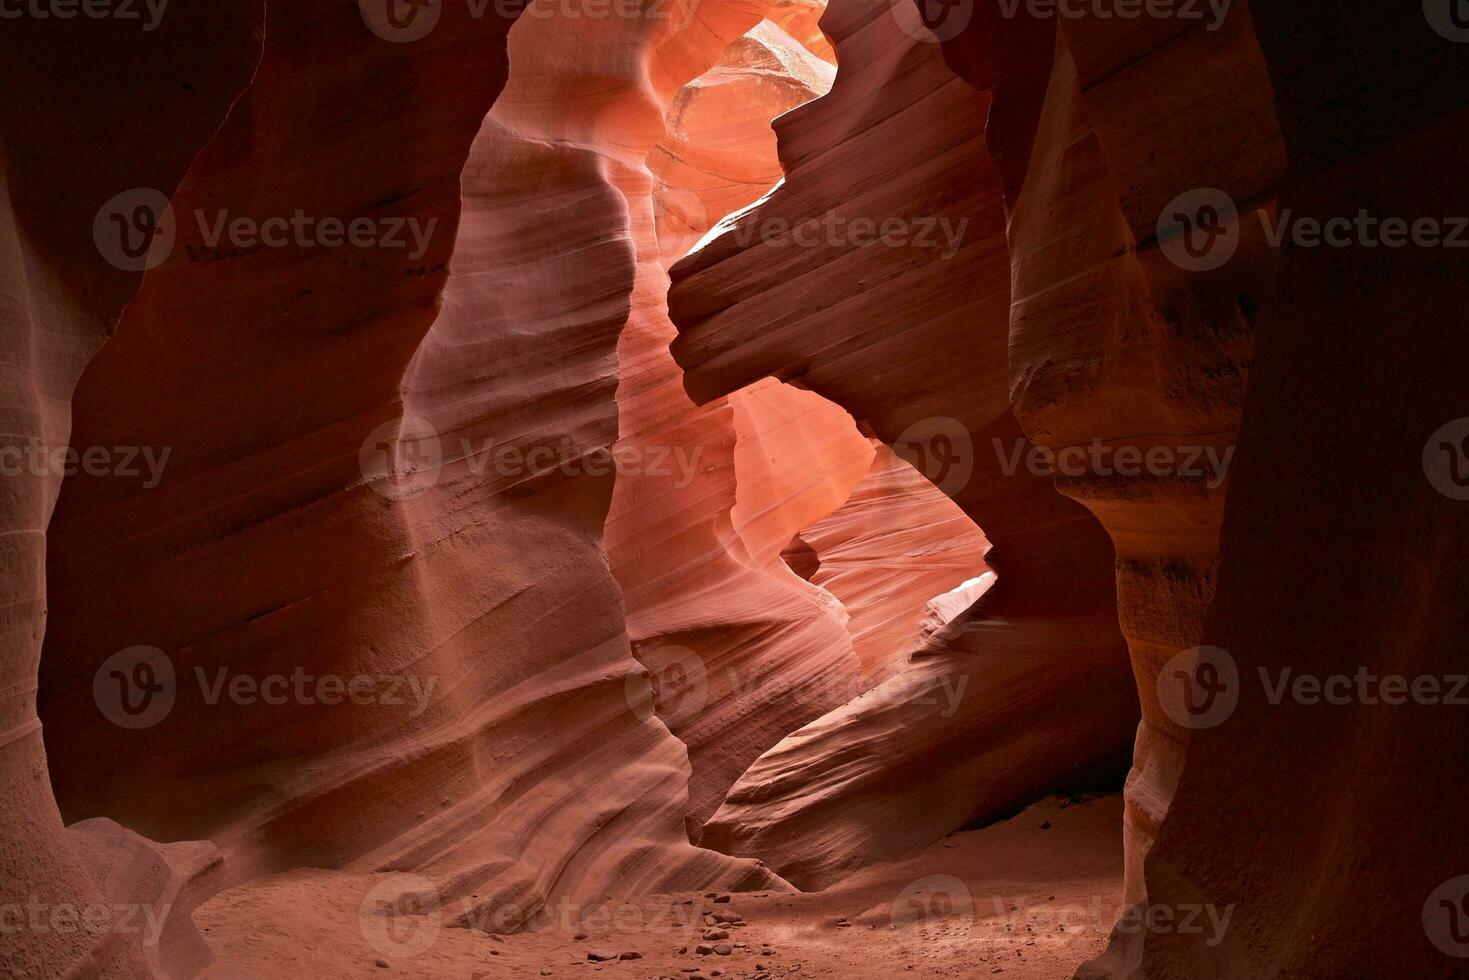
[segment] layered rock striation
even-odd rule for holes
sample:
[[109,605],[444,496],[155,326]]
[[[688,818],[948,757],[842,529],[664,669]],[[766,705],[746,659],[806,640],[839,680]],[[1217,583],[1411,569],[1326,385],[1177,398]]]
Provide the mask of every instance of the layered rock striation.
[[1111,544],[1090,513],[1056,492],[1049,476],[1022,464],[1030,448],[1008,402],[1009,269],[1000,176],[982,141],[989,99],[946,68],[937,46],[907,31],[885,3],[831,4],[821,23],[837,49],[841,69],[831,94],[776,121],[785,181],[758,205],[736,216],[674,270],[669,307],[681,333],[672,346],[693,397],[708,401],[766,374],[802,384],[840,404],[953,498],[993,544],[987,559],[999,580],[976,605],[931,639],[902,674],[790,736],[750,768],[706,828],[705,842],[734,853],[758,854],[800,887],[819,886],[868,861],[918,848],[958,826],[1003,812],[1044,789],[1090,779],[1125,756],[1136,710],[1116,613]]

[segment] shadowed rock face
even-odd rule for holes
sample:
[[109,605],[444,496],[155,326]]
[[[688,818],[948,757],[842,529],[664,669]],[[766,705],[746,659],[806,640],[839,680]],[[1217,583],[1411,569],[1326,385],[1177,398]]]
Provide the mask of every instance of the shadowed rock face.
[[[1454,301],[1441,276],[1453,258],[1443,251],[1270,247],[1263,229],[1284,219],[1457,214],[1465,208],[1457,189],[1424,178],[1426,170],[1462,155],[1462,88],[1446,83],[1466,54],[1434,33],[1415,10],[1332,21],[1354,41],[1327,40],[1325,5],[1237,4],[1219,29],[1084,19],[1065,21],[1045,90],[1008,52],[1055,34],[1051,23],[978,21],[945,48],[950,64],[997,100],[987,138],[997,160],[1008,161],[1006,184],[1012,272],[1011,391],[1017,413],[1035,441],[1057,449],[1099,441],[1177,460],[1181,451],[1232,452],[1226,483],[1164,470],[1132,479],[1090,472],[1057,484],[1096,513],[1118,546],[1120,617],[1131,648],[1144,714],[1127,794],[1128,900],[1177,907],[1191,903],[1234,908],[1234,922],[1218,947],[1184,934],[1125,933],[1087,975],[1254,976],[1304,972],[1445,975],[1449,967],[1418,921],[1431,892],[1465,860],[1462,841],[1445,822],[1444,779],[1386,761],[1414,739],[1446,749],[1443,710],[1270,703],[1259,671],[1445,673],[1443,632],[1463,626],[1442,588],[1418,589],[1396,548],[1433,526],[1428,564],[1440,571],[1463,528],[1418,465],[1424,439],[1456,415],[1433,368],[1463,344],[1438,332],[1437,303]],[[1170,256],[1157,237],[1165,206],[1197,188],[1218,188],[1239,204],[1237,249],[1209,268]],[[1239,676],[1239,707],[1207,730],[1165,707],[1170,661],[1199,643],[1222,647]],[[1427,644],[1383,637],[1391,621],[1440,638]],[[1386,835],[1381,823],[1406,800],[1414,816]],[[1462,766],[1462,740],[1426,768]],[[1407,55],[1387,66],[1373,54],[1389,45]],[[1384,325],[1411,315],[1412,340]],[[1414,294],[1410,315],[1386,296]],[[1357,896],[1370,892],[1373,924]]]
[[[1237,715],[1194,738],[1173,808],[1147,866],[1148,894],[1177,904],[1190,894],[1240,906],[1227,961],[1235,976],[1305,972],[1448,976],[1457,966],[1428,937],[1448,935],[1446,910],[1431,899],[1436,888],[1469,866],[1469,844],[1456,817],[1469,747],[1463,738],[1463,717],[1445,705],[1358,703],[1336,710],[1291,701],[1270,705],[1259,669],[1331,676],[1366,667],[1382,676],[1463,674],[1466,511],[1432,482],[1450,458],[1432,444],[1434,432],[1464,414],[1458,370],[1469,350],[1461,319],[1466,293],[1461,252],[1410,246],[1400,250],[1288,248],[1281,250],[1275,301],[1261,310],[1234,475],[1221,531],[1219,585],[1203,631],[1204,642],[1230,651],[1243,677]],[[1318,35],[1328,5],[1255,2],[1250,5],[1289,165],[1276,190],[1278,212],[1322,220],[1368,213],[1408,219],[1469,214],[1463,182],[1440,178],[1461,168],[1469,150],[1463,78],[1469,51],[1425,27],[1415,11],[1356,10],[1338,22],[1339,44]],[[1183,937],[1149,937],[1143,962],[1184,973],[1218,956]],[[1252,800],[1249,822],[1224,815],[1240,799]]]
[[[84,367],[115,326],[142,277],[106,261],[107,238],[94,239],[94,219],[107,202],[140,186],[171,192],[246,84],[258,58],[262,2],[224,2],[182,10],[149,32],[113,21],[7,20],[0,34],[0,80],[8,94],[0,107],[0,382],[0,451],[38,459],[43,451],[65,447],[72,428],[71,394]],[[131,890],[125,876],[107,877],[90,833],[65,833],[48,778],[60,772],[46,757],[36,710],[38,661],[47,621],[46,534],[63,475],[61,466],[28,463],[5,474],[0,506],[5,615],[0,623],[4,651],[0,662],[0,895],[4,908],[154,900]],[[7,928],[0,956],[18,975],[59,976],[74,970],[93,976],[131,977],[148,970],[152,955],[139,937]]]
[[[1212,599],[1218,561],[1218,532],[1252,353],[1255,312],[1270,298],[1275,261],[1258,232],[1249,237],[1229,267],[1197,273],[1176,267],[1155,246],[1138,251],[1133,244],[1149,237],[1167,200],[1125,201],[1120,194],[1156,195],[1181,164],[1168,158],[1149,158],[1130,129],[1138,126],[1120,106],[1143,95],[1111,79],[1113,61],[1089,69],[1109,81],[1085,90],[1069,45],[1061,40],[1022,189],[1015,195],[1009,232],[1015,290],[1011,317],[1011,390],[1017,413],[1033,438],[1059,454],[1100,445],[1108,454],[1100,465],[1057,475],[1058,488],[1086,504],[1108,528],[1117,549],[1120,616],[1142,695],[1144,721],[1139,730],[1126,814],[1129,849],[1129,899],[1141,900],[1141,861],[1165,814],[1189,732],[1161,710],[1155,697],[1160,671],[1179,652],[1198,644],[1203,617]],[[1249,57],[1248,35],[1233,27],[1229,34],[1208,40],[1237,65],[1242,84],[1235,99],[1157,106],[1156,123],[1171,132],[1167,145],[1190,144],[1200,159],[1221,155],[1211,139],[1221,126],[1246,126],[1238,117],[1265,111],[1268,119],[1268,87],[1258,57]],[[1120,189],[1113,179],[1103,133],[1116,133],[1142,174]],[[1125,452],[1148,461],[1136,473],[1107,465]],[[1161,75],[1126,79],[1126,86],[1161,85]],[[1267,137],[1259,155],[1280,157],[1279,143]],[[1098,102],[1107,125],[1094,124],[1088,110]],[[1092,40],[1110,59],[1123,47]],[[1241,187],[1253,174],[1220,174]]]
[[[956,826],[1002,810],[1125,754],[1134,720],[1132,687],[1116,622],[1111,546],[1087,511],[1057,493],[1049,477],[1006,462],[1029,449],[1007,399],[1008,267],[999,175],[982,142],[987,100],[944,67],[938,47],[906,34],[884,3],[830,5],[821,26],[836,43],[841,69],[832,93],[777,120],[785,182],[672,270],[671,314],[681,333],[673,345],[691,395],[708,400],[766,374],[797,381],[844,406],[948,493],[985,532],[999,582],[974,608],[932,639],[903,674],[793,735],[747,771],[706,829],[706,843],[735,853],[758,854],[799,885],[819,885],[862,863],[924,845]],[[852,241],[850,225],[822,220],[829,213],[843,220],[891,221],[912,233],[903,248]],[[1017,737],[1027,725],[1048,731],[1044,740]],[[945,688],[964,691],[952,705],[941,696]]]

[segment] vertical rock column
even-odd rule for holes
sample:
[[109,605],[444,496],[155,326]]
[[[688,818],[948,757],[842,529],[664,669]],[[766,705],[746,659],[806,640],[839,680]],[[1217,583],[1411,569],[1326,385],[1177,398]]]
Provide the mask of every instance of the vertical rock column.
[[[1257,222],[1247,225],[1238,258],[1225,269],[1177,266],[1151,240],[1171,189],[1184,194],[1183,174],[1207,172],[1246,201],[1258,192],[1259,168],[1282,157],[1269,108],[1270,90],[1241,5],[1224,33],[1188,32],[1120,76],[1111,71],[1140,40],[1084,33],[1087,76],[1107,79],[1087,90],[1068,34],[1061,37],[1023,188],[1015,197],[1009,234],[1014,287],[1011,329],[1011,386],[1015,409],[1031,438],[1056,454],[1056,486],[1088,506],[1108,530],[1117,549],[1120,620],[1130,645],[1143,710],[1126,797],[1127,900],[1144,898],[1141,866],[1179,777],[1190,729],[1170,716],[1157,697],[1159,673],[1172,658],[1201,642],[1203,620],[1213,596],[1218,559],[1218,536],[1252,351],[1255,315],[1271,296],[1274,262]],[[1195,97],[1184,97],[1168,66],[1203,45],[1240,80],[1228,98],[1201,76]],[[1223,129],[1249,133],[1263,144],[1256,153],[1229,156],[1216,135]],[[1132,104],[1148,92],[1153,129],[1143,133]],[[1195,156],[1188,164],[1147,150],[1156,144],[1173,152],[1186,145]],[[1067,453],[1083,463],[1066,467]]]

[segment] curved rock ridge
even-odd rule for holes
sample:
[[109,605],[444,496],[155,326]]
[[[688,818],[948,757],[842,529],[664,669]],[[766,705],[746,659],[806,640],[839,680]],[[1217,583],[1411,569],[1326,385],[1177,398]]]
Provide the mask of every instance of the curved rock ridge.
[[433,32],[409,44],[375,34],[356,4],[313,0],[269,4],[260,66],[217,135],[199,141],[192,167],[172,198],[171,246],[147,272],[115,335],[89,367],[76,390],[73,446],[148,447],[159,464],[140,481],[81,472],[67,480],[49,532],[52,617],[42,664],[41,704],[62,812],[70,819],[105,815],[156,840],[209,839],[221,846],[231,881],[271,868],[342,864],[419,822],[400,795],[410,786],[435,804],[478,791],[480,779],[438,767],[426,747],[463,705],[464,666],[445,642],[447,623],[478,599],[429,594],[423,556],[400,498],[418,489],[414,477],[387,480],[381,466],[402,412],[399,389],[444,289],[460,206],[459,177],[475,134],[505,79],[507,20],[447,5]]
[[[121,229],[138,256],[149,244],[143,233],[158,212],[149,209],[131,226],[135,209],[164,203],[249,80],[260,55],[261,0],[224,0],[180,10],[148,31],[107,21],[8,17],[0,37],[0,82],[8,94],[0,103],[0,455],[6,460],[0,504],[4,614],[0,625],[0,907],[7,909],[7,926],[0,938],[0,958],[16,975],[132,978],[191,957],[188,919],[152,905],[161,896],[137,875],[111,873],[112,854],[87,827],[65,830],[50,781],[62,767],[47,757],[37,713],[37,677],[48,607],[46,534],[65,470],[63,454],[72,433],[72,392],[88,361],[101,347],[139,285],[141,267],[126,260]],[[93,910],[108,905],[106,930],[13,928],[16,908]],[[155,945],[115,929],[114,907],[147,904],[167,927]],[[86,765],[97,770],[95,745]],[[138,840],[139,855],[153,845]],[[117,227],[103,213],[123,219]]]
[[863,691],[886,680],[901,668],[925,634],[925,623],[935,602],[960,589],[965,597],[936,627],[947,623],[974,602],[995,579],[983,561],[989,542],[963,511],[917,470],[874,439],[875,457],[866,476],[839,511],[803,529],[798,536],[811,550],[818,565],[808,580],[833,594],[848,612],[854,652],[862,666],[861,684]]
[[[669,371],[657,388],[634,400],[625,397],[632,375],[624,375],[623,416],[644,420],[652,398],[682,402],[674,426],[625,436],[619,448],[639,447],[645,458],[665,439],[675,447],[703,448],[696,477],[682,490],[672,478],[643,474],[619,481],[607,530],[613,570],[627,593],[628,627],[640,658],[659,684],[659,715],[688,746],[694,771],[690,786],[690,823],[696,829],[718,806],[729,786],[761,752],[801,725],[852,697],[859,674],[842,606],[831,595],[794,575],[779,557],[785,531],[833,511],[862,477],[870,451],[845,412],[815,395],[771,382],[705,408],[694,408],[683,394],[677,371]],[[666,353],[667,331],[648,338]]]
[[[660,279],[645,170],[632,166],[656,92],[646,80],[698,75],[758,18],[757,5],[723,4],[682,24],[662,17],[598,22],[532,10],[510,36],[511,77],[493,113],[483,112],[506,78],[500,37],[483,24],[457,37],[438,24],[452,54],[406,62],[420,74],[413,101],[386,120],[364,119],[325,145],[313,131],[322,112],[404,64],[388,56],[409,49],[322,28],[306,13],[285,25],[232,129],[222,133],[176,201],[267,214],[291,204],[311,214],[407,214],[427,236],[422,256],[309,249],[201,255],[207,242],[150,275],[122,330],[83,386],[93,434],[166,433],[176,461],[158,492],[111,502],[92,484],[74,490],[59,538],[79,557],[56,573],[72,628],[52,639],[63,661],[72,647],[117,645],[147,622],[181,679],[169,717],[125,743],[128,754],[185,732],[212,732],[141,779],[64,786],[74,809],[102,808],[168,836],[184,828],[222,843],[233,878],[302,865],[413,873],[404,894],[430,880],[439,900],[463,902],[456,925],[514,931],[550,908],[676,889],[784,887],[757,863],[696,849],[687,840],[688,752],[653,715],[648,680],[630,653],[621,596],[600,541],[613,485],[619,338],[636,337]],[[302,672],[368,681],[383,697],[337,703],[209,700],[222,679],[294,676]],[[304,183],[289,166],[262,182],[253,152],[333,158],[390,135],[401,142],[369,182]],[[315,103],[287,95],[301,45],[327,42],[379,45],[344,57],[367,73],[315,91]],[[177,366],[172,388],[112,417],[97,407],[160,358]],[[206,578],[220,590],[159,629],[157,601]],[[102,521],[139,528],[125,553],[79,547]],[[198,334],[206,304],[220,304],[243,324]],[[340,387],[315,383],[337,362],[371,366]],[[127,561],[129,587],[100,596],[94,584],[119,575]],[[248,399],[230,387],[264,381],[269,397]],[[589,31],[583,48],[564,45],[570,28]],[[201,404],[219,408],[214,425],[198,425]],[[83,629],[104,613],[107,629]]]
[[[993,544],[987,560],[1000,579],[971,610],[933,637],[902,674],[791,736],[747,771],[704,831],[711,847],[759,856],[800,887],[819,887],[857,866],[917,849],[959,826],[1004,812],[1058,785],[1087,782],[1125,757],[1136,720],[1135,696],[1117,623],[1111,544],[1090,513],[1057,493],[1049,476],[1021,464],[1030,448],[1008,404],[1009,269],[1000,177],[981,140],[990,99],[952,75],[934,44],[906,32],[885,3],[843,2],[830,5],[822,21],[843,66],[829,95],[780,117],[776,124],[785,181],[761,202],[729,220],[672,271],[671,314],[681,333],[672,346],[693,397],[709,401],[765,375],[796,381],[841,405],[951,496]],[[875,241],[856,218],[890,237]]]
[[821,30],[820,19],[830,0],[777,0],[766,12],[766,18],[818,57],[832,64],[836,64],[836,53],[829,40]]

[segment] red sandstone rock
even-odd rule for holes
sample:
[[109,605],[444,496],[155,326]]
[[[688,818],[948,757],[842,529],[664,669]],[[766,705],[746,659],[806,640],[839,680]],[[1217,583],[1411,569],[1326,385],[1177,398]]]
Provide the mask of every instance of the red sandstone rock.
[[[847,869],[922,846],[956,826],[997,812],[1125,754],[1134,723],[1132,686],[1116,621],[1111,544],[1089,513],[1057,494],[1048,477],[1002,465],[1012,452],[1027,448],[1007,399],[1008,267],[999,178],[980,140],[988,101],[948,72],[935,46],[905,34],[883,4],[843,3],[829,7],[822,26],[835,39],[843,68],[830,95],[781,117],[777,124],[786,182],[674,269],[670,305],[681,334],[672,346],[695,398],[710,399],[767,374],[798,381],[844,406],[951,495],[994,544],[989,559],[1000,580],[973,609],[935,637],[904,674],[791,736],[748,771],[706,829],[706,842],[738,853],[759,854],[799,885],[826,883]],[[817,243],[760,239],[778,221],[815,230],[827,212],[875,223],[893,219],[915,232],[905,247],[863,246],[846,232],[817,231]],[[1017,734],[1011,710],[1024,703],[1026,724],[1048,730],[1044,749]],[[920,220],[951,233],[947,247],[915,247]],[[965,691],[951,710],[932,692],[946,682]],[[819,769],[813,759],[843,760],[838,768]]]
[[[631,317],[620,339],[619,440],[614,451],[627,462],[619,474],[606,527],[610,564],[626,596],[628,631],[657,688],[657,715],[688,748],[691,766],[689,816],[694,832],[719,805],[729,787],[761,752],[850,696],[857,671],[841,607],[826,592],[794,577],[778,556],[794,530],[835,510],[864,475],[871,452],[846,413],[808,392],[766,382],[702,408],[690,402],[667,347],[675,332],[666,315],[667,276],[661,263],[679,257],[722,214],[759,198],[780,175],[769,119],[825,91],[831,70],[767,23],[726,46],[718,64],[683,86],[667,103],[667,133],[646,149],[648,167],[658,178],[651,186],[642,170],[621,171],[618,179],[635,219],[631,228],[640,261]],[[628,148],[637,137],[619,113],[603,113],[604,142]],[[652,214],[656,239],[641,217]]]
[[[840,510],[801,531],[799,537],[811,550],[819,566],[808,579],[836,596],[850,615],[848,623],[856,656],[862,665],[863,691],[895,674],[924,636],[924,625],[932,603],[986,574],[985,588],[995,580],[982,560],[989,544],[967,516],[922,474],[879,442],[871,469]],[[941,623],[947,623],[977,600],[982,591],[972,587]]]
[[[176,187],[198,148],[220,124],[259,59],[260,2],[222,2],[183,9],[147,33],[135,28],[124,42],[114,21],[7,18],[0,36],[0,82],[8,94],[0,108],[0,416],[0,449],[35,460],[66,447],[72,428],[71,393],[87,362],[113,330],[141,276],[106,261],[120,239],[94,238],[99,213],[112,201],[124,219],[145,202],[135,189],[152,187],[162,199]],[[50,783],[62,770],[46,757],[36,711],[38,662],[47,621],[46,562],[58,553],[46,535],[63,474],[55,464],[28,463],[6,473],[0,507],[5,617],[0,622],[5,647],[0,672],[0,907],[39,905],[45,913],[131,900],[135,880],[122,876],[103,881],[102,854],[64,830]],[[0,953],[8,969],[28,975],[130,977],[144,973],[152,955],[172,956],[172,945],[147,951],[138,935],[7,927]],[[101,753],[96,745],[79,765],[96,774]]]
[[767,20],[727,46],[718,64],[680,89],[665,112],[667,133],[646,160],[657,181],[654,192],[658,236],[665,264],[672,264],[689,251],[719,218],[745,207],[766,193],[782,177],[770,120],[829,91],[836,70],[801,47],[793,38]]
[[[1429,819],[1396,825],[1391,840],[1416,843],[1390,858],[1373,839],[1373,807],[1341,786],[1373,784],[1417,815],[1442,811],[1441,780],[1419,771],[1410,784],[1395,763],[1375,770],[1372,750],[1357,746],[1340,779],[1328,751],[1304,753],[1368,728],[1377,747],[1434,735],[1434,712],[1386,718],[1361,705],[1328,716],[1303,705],[1269,706],[1253,683],[1255,668],[1283,666],[1325,674],[1405,656],[1403,649],[1360,649],[1364,619],[1389,614],[1382,596],[1351,598],[1363,579],[1337,569],[1378,563],[1355,546],[1350,560],[1332,556],[1346,538],[1325,528],[1347,512],[1431,513],[1443,541],[1460,530],[1429,502],[1413,466],[1379,468],[1345,461],[1413,453],[1387,431],[1428,433],[1459,411],[1437,399],[1440,387],[1421,372],[1407,386],[1388,364],[1413,354],[1378,328],[1358,333],[1353,323],[1392,321],[1400,283],[1433,281],[1445,260],[1426,249],[1388,260],[1361,249],[1272,250],[1262,240],[1262,222],[1293,213],[1321,219],[1354,214],[1369,202],[1383,214],[1443,213],[1463,205],[1386,174],[1421,174],[1420,153],[1441,162],[1463,154],[1463,139],[1436,136],[1430,118],[1462,131],[1463,96],[1441,81],[1462,70],[1463,49],[1439,40],[1417,17],[1366,12],[1342,28],[1355,44],[1327,42],[1308,26],[1326,6],[1240,2],[1215,30],[1179,23],[1066,20],[1043,112],[1034,75],[1015,66],[1009,54],[1046,30],[1038,24],[987,22],[947,45],[950,64],[997,99],[990,148],[1006,166],[1016,296],[1010,373],[1018,415],[1036,441],[1056,448],[1096,439],[1146,450],[1238,449],[1226,485],[1166,474],[1130,480],[1097,476],[1061,484],[1096,513],[1117,543],[1122,617],[1145,711],[1127,794],[1128,899],[1168,905],[1207,902],[1242,914],[1219,945],[1185,934],[1119,933],[1110,954],[1084,975],[1250,976],[1301,971],[1438,975],[1447,964],[1418,919],[1447,866],[1419,855],[1461,853],[1463,841]],[[1189,731],[1159,703],[1160,668],[1200,642],[1220,646],[1243,678],[1238,709],[1215,729]],[[1220,188],[1241,205],[1238,250],[1216,269],[1180,268],[1155,241],[1165,203],[1199,188]],[[1434,365],[1463,341],[1414,333]],[[1369,923],[1351,895],[1368,880],[1380,916]],[[1398,621],[1434,622],[1444,609],[1428,599]],[[1434,298],[1416,294],[1414,321],[1439,323]],[[1398,547],[1412,532],[1385,531]],[[1371,54],[1393,49],[1391,65]]]
[[[776,176],[768,160],[715,148],[727,122],[737,151],[763,112],[818,88],[814,61],[745,63],[794,50],[772,31],[708,76],[723,47],[765,14],[818,57],[830,57],[807,0],[701,5],[679,30],[621,23],[528,28],[509,98],[482,120],[503,78],[502,21],[475,22],[451,4],[429,38],[405,45],[372,36],[351,3],[225,3],[171,15],[156,35],[123,40],[110,23],[6,21],[0,72],[12,93],[57,93],[0,106],[0,309],[6,439],[66,443],[76,385],[74,446],[167,446],[170,466],[156,489],[90,476],[8,476],[0,516],[10,544],[0,902],[177,904],[158,945],[55,933],[0,937],[5,962],[34,975],[192,973],[207,958],[186,913],[220,870],[212,844],[143,839],[215,838],[233,878],[312,862],[349,870],[285,874],[235,908],[279,887],[295,917],[314,895],[357,942],[359,885],[470,897],[461,925],[618,891],[778,881],[757,866],[689,846],[680,823],[724,800],[705,838],[817,885],[1026,799],[1120,744],[1131,704],[1116,660],[1118,611],[1144,706],[1127,797],[1128,901],[1231,904],[1237,914],[1219,946],[1186,931],[1124,933],[1088,976],[1448,975],[1453,965],[1426,924],[1445,880],[1469,861],[1457,822],[1466,749],[1456,711],[1271,704],[1251,687],[1225,726],[1190,732],[1158,700],[1159,671],[1182,647],[1218,643],[1246,678],[1257,669],[1452,673],[1463,645],[1463,509],[1420,473],[1420,444],[1461,412],[1462,262],[1448,250],[1266,249],[1256,213],[1454,215],[1469,205],[1444,176],[1465,164],[1464,52],[1410,11],[1240,0],[1217,31],[1153,20],[1007,18],[987,3],[942,51],[902,32],[888,3],[840,0],[826,21],[844,62],[834,94],[781,121],[785,184],[680,268],[674,299],[691,405],[666,354],[660,266],[715,214]],[[766,375],[809,385],[871,425],[985,527],[1001,581],[932,597],[925,647],[894,665],[924,590],[849,566],[882,522],[857,520],[873,487],[864,448],[839,410]],[[407,673],[435,682],[422,712],[406,718],[361,705],[201,706],[196,689],[152,730],[99,721],[96,667],[138,642],[164,647],[187,682],[192,670]],[[724,690],[674,738],[649,712],[651,692],[635,659],[690,632],[721,661],[755,664],[782,681],[894,676],[776,742],[800,716]],[[402,215],[441,222],[420,261],[342,261],[342,249],[218,249],[185,221],[195,208],[262,214],[300,206],[327,215]],[[1023,435],[1047,449],[1234,450],[1229,482],[1089,473],[1052,480],[1003,463]],[[179,249],[146,277],[108,265],[91,242],[98,203],[143,185],[173,200]],[[1202,185],[1224,189],[1245,207],[1239,253],[1217,270],[1179,269],[1154,239],[1163,204]],[[769,223],[845,209],[846,217],[970,219],[949,257],[851,242],[766,246]],[[642,448],[669,432],[719,446],[720,464],[685,495],[598,473],[612,447]],[[941,524],[936,500],[885,495],[919,541]],[[572,473],[525,464],[525,452],[552,444]],[[913,684],[968,691],[947,715]],[[465,446],[517,451],[509,473]],[[107,813],[63,832],[48,775],[69,818]],[[49,774],[32,702],[48,721]],[[678,546],[651,555],[649,529]]]

